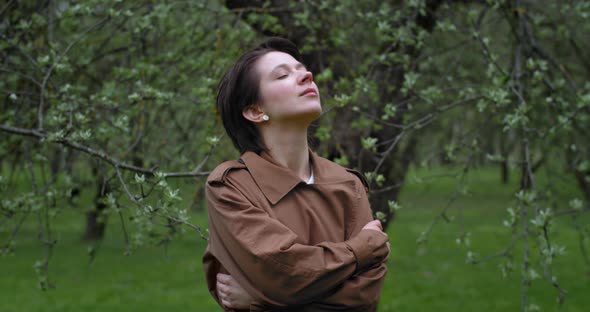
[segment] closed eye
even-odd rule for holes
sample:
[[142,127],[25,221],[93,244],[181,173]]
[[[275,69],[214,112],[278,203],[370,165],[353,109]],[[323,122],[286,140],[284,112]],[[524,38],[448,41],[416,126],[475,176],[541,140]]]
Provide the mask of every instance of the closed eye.
[[287,74],[283,74],[283,75],[278,76],[277,79],[283,79],[287,77],[288,75]]

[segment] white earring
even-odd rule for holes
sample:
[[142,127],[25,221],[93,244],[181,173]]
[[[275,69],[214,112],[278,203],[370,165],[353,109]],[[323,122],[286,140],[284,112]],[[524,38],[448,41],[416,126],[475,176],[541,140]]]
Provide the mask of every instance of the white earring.
[[262,116],[262,118],[264,121],[268,121],[269,120],[269,116],[265,114]]

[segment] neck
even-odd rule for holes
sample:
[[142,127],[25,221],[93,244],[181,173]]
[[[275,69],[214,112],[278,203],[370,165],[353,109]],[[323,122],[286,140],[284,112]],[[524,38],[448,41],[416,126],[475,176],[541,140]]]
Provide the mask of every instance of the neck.
[[310,163],[307,138],[307,127],[278,127],[269,125],[269,127],[261,127],[260,131],[269,153],[276,162],[280,165],[290,169],[305,182],[310,178]]

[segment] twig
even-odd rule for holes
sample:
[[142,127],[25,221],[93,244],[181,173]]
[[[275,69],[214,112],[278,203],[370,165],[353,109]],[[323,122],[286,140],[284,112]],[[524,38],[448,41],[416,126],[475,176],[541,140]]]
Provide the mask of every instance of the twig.
[[388,156],[393,150],[397,145],[405,133],[405,129],[397,135],[392,143],[385,152],[384,151],[380,160],[373,171],[373,172],[377,173],[380,168]]
[[20,52],[30,63],[34,65],[34,67],[38,69],[41,73],[45,73],[45,72],[33,58],[19,47],[15,44],[7,37],[2,33],[0,33],[0,38],[1,38],[7,42],[7,43]]
[[187,172],[167,173],[163,174],[164,177],[190,177],[199,174],[202,168],[212,155],[215,150],[219,144],[219,143],[223,137],[222,135],[211,147],[205,156],[199,164],[190,172],[186,173]]
[[[123,188],[125,193],[130,200],[139,207],[143,210],[144,205],[138,201],[134,195],[130,192],[122,176],[120,169],[116,166],[114,166],[117,176]],[[155,211],[151,213],[156,215],[190,227],[194,229],[203,239],[208,240],[206,236],[204,236],[200,228],[201,227],[196,226],[189,222],[180,220],[174,217],[168,215],[164,215]]]
[[[48,206],[46,201],[44,209],[45,215],[44,217],[41,210],[37,211],[39,226],[38,237],[42,244],[43,248],[43,260],[40,267],[40,275],[43,277],[40,286],[43,290],[51,286],[48,280],[48,267],[54,243],[51,239],[51,233],[48,224]],[[39,197],[41,194],[33,166],[33,162],[30,149],[29,144],[26,144],[25,156],[27,160],[27,168],[31,177],[34,195]],[[43,222],[45,217],[45,223]]]
[[[578,238],[580,251],[585,262],[588,267],[590,267],[590,259],[587,252],[584,242],[585,238],[586,238],[583,234],[582,228],[578,222],[577,218],[573,217],[573,222],[575,227],[579,234],[579,240]],[[586,209],[586,211],[590,211],[590,207]]]
[[[517,21],[517,25],[512,25],[512,29],[518,43],[515,50],[514,61],[514,72],[512,78],[516,86],[511,86],[511,89],[517,97],[519,101],[518,105],[522,107],[526,107],[526,102],[522,95],[523,87],[521,80],[522,76],[522,62],[524,45],[525,25],[525,21],[520,10],[522,7],[520,1],[517,0],[515,4],[515,11]],[[528,210],[529,204],[525,201],[521,201],[521,215],[522,229],[523,249],[522,268],[521,291],[521,304],[520,311],[525,312],[528,304],[528,297],[527,292],[529,285],[528,273],[529,267],[528,218]],[[529,143],[526,130],[522,129],[523,140],[522,140],[524,152],[525,175],[523,189],[530,189],[535,190],[535,186],[533,181],[531,181],[532,175],[532,171],[530,162],[529,147]]]
[[40,100],[38,108],[38,122],[37,129],[42,130],[43,128],[43,117],[44,95],[45,91],[47,82],[51,75],[56,65],[62,60],[72,47],[76,44],[87,34],[91,31],[105,23],[111,16],[106,16],[80,34],[74,41],[70,43],[58,58],[54,61],[52,65],[47,71],[43,80],[41,84],[40,96]]
[[20,230],[21,227],[24,222],[28,216],[31,210],[31,208],[27,209],[23,215],[19,220],[11,233],[11,234],[7,241],[2,250],[2,254],[6,252],[7,252],[10,247],[10,243],[16,236]]
[[410,123],[405,125],[401,125],[403,130],[395,137],[393,141],[387,149],[387,150],[383,152],[381,157],[373,172],[376,174],[383,164],[385,160],[391,153],[395,147],[399,142],[403,136],[410,132],[414,129],[423,127],[429,124],[442,112],[444,112],[460,105],[480,99],[483,96],[476,96],[470,98],[464,99],[436,108],[435,112],[428,113],[428,114]]
[[229,10],[234,13],[239,13],[239,14],[251,12],[260,13],[281,12],[287,12],[291,10],[287,7],[243,7],[239,8],[234,8]]
[[125,253],[128,254],[130,251],[130,245],[127,230],[126,230],[124,217],[123,217],[120,205],[117,202],[117,210],[121,224],[121,227],[124,235],[125,249],[126,249]]
[[539,46],[531,29],[529,23],[523,22],[525,33],[533,52],[537,53],[538,55],[546,60],[560,72],[566,80],[575,93],[578,91],[578,87],[571,77],[566,71],[563,65],[559,64],[551,54],[543,49],[541,46]]
[[4,6],[0,12],[0,17],[4,15],[4,14],[8,9],[16,0],[12,0],[8,2],[4,5]]
[[493,259],[501,257],[506,257],[509,253],[515,246],[516,242],[523,236],[513,236],[513,238],[508,246],[503,250],[495,254],[490,255],[485,257],[481,259],[475,260],[475,259],[470,262],[473,264],[479,264],[484,263]]
[[451,206],[452,203],[457,199],[459,192],[463,185],[467,174],[470,168],[472,159],[473,159],[473,154],[470,155],[465,164],[462,171],[461,175],[453,193],[447,202],[445,206],[439,214],[430,224],[426,231],[422,233],[421,237],[425,242],[428,238],[439,218],[446,219],[446,213]]
[[[401,182],[394,185],[389,185],[389,186],[378,189],[372,189],[370,192],[373,194],[377,194],[385,192],[402,187],[404,185],[405,181],[401,181]],[[420,180],[431,179],[439,178],[444,177],[450,177],[455,178],[459,175],[457,174],[432,174],[434,175],[423,176],[425,177],[420,177]]]
[[[567,291],[561,287],[557,280],[558,279],[553,278],[554,276],[550,265],[544,261],[542,261],[542,264],[544,272],[544,276],[546,280],[554,287],[558,290],[559,295],[558,300],[559,304],[563,304]],[[543,231],[543,237],[546,243],[546,247],[549,251],[552,248],[549,237],[548,230],[548,224],[545,224],[542,229]],[[540,248],[541,257],[543,256]],[[539,247],[542,243],[541,241]],[[554,255],[550,255],[551,257]]]
[[[14,73],[32,82],[39,87],[41,87],[41,83],[36,80],[31,76],[24,74],[20,72],[8,69],[2,68],[0,68],[0,72],[1,71],[9,73]],[[6,91],[4,92],[11,93],[15,93],[17,92],[12,92]],[[27,94],[31,94],[33,93],[29,93]]]
[[[155,175],[157,167],[147,169],[124,163],[102,151],[77,143],[65,138],[64,138],[54,140],[53,142],[67,146],[83,152],[95,157],[103,160],[110,164],[119,168],[144,174],[151,176]],[[47,139],[48,135],[40,131],[33,129],[20,128],[4,125],[0,125],[0,130],[5,132],[17,134],[25,136],[34,137],[42,140]],[[201,177],[206,176],[211,172],[198,172],[193,171],[189,172],[162,173],[166,177]]]

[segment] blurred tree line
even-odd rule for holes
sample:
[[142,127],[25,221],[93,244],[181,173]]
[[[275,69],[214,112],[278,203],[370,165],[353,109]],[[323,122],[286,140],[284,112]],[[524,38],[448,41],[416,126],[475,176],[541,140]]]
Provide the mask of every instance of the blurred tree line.
[[[206,238],[200,227],[191,223],[187,208],[179,206],[180,192],[169,184],[171,179],[193,179],[201,188],[204,176],[222,160],[239,157],[225,138],[214,109],[217,81],[236,57],[266,36],[284,36],[297,43],[320,89],[325,112],[310,134],[315,151],[341,164],[362,171],[372,185],[371,200],[376,216],[388,224],[400,207],[397,196],[407,179],[409,166],[456,166],[460,181],[477,166],[498,166],[499,183],[507,183],[511,169],[520,173],[516,195],[517,205],[507,210],[505,222],[514,239],[498,257],[508,257],[516,245],[524,246],[519,268],[523,273],[522,311],[529,309],[526,293],[532,268],[539,268],[562,300],[566,293],[549,267],[562,250],[549,239],[557,217],[569,217],[580,232],[582,254],[590,266],[585,249],[590,229],[575,220],[590,209],[590,123],[590,45],[590,1],[503,0],[471,1],[450,0],[360,1],[347,0],[157,1],[89,0],[77,1],[9,1],[0,5],[0,174],[2,253],[13,252],[20,225],[28,218],[37,218],[45,256],[38,266],[41,286],[48,287],[47,271],[53,245],[51,222],[81,191],[94,190],[94,206],[86,212],[85,240],[101,240],[108,220],[123,227],[128,248],[148,242],[161,243],[190,227]],[[542,168],[556,179],[568,175],[576,179],[580,196],[565,199],[553,184],[539,185],[535,177]],[[17,179],[24,175],[31,187],[17,188]],[[468,192],[467,186],[460,182],[454,195]],[[193,195],[196,206],[201,206],[198,187]],[[432,226],[418,240],[427,243]],[[448,220],[447,206],[436,219]],[[468,253],[469,262],[483,261]]]

